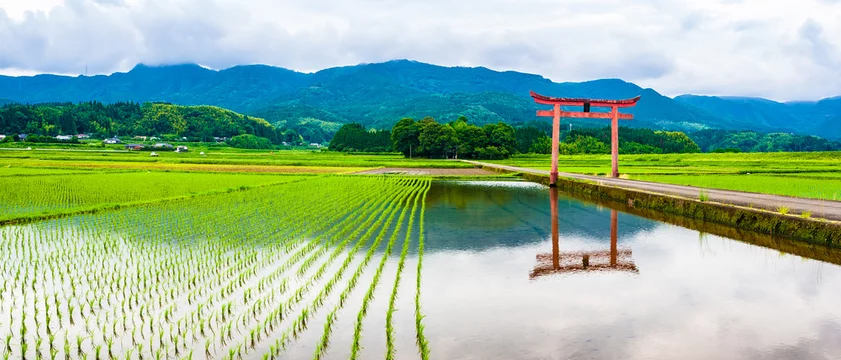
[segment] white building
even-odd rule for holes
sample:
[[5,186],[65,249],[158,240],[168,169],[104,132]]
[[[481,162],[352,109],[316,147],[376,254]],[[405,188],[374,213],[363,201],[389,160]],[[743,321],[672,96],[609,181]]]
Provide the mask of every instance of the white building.
[[64,141],[68,141],[73,139],[73,136],[69,135],[59,135],[55,137],[58,140]]

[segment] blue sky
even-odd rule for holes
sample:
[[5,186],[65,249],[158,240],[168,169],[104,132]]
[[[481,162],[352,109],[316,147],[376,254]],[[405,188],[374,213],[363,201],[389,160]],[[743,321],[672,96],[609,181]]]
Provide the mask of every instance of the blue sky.
[[579,81],[603,78],[621,78],[672,96],[684,93],[719,95],[761,96],[777,100],[809,100],[841,95],[841,0],[574,0],[357,0],[353,1],[313,0],[0,0],[0,74],[25,75],[40,73],[81,74],[124,72],[138,63],[161,64],[192,62],[219,69],[239,64],[263,63],[308,72],[328,67],[406,58],[442,65],[476,66],[536,73],[556,81]]

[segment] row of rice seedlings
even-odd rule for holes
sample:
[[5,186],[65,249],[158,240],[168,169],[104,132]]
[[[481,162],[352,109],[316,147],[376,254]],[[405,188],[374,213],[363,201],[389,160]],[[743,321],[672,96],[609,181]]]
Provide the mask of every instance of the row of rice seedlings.
[[[423,317],[421,309],[421,295],[422,273],[422,263],[424,251],[424,225],[426,202],[422,202],[419,220],[417,273],[416,278],[415,309],[416,343],[422,360],[428,360],[430,352],[428,342],[424,333]],[[430,187],[427,187],[424,191],[423,197],[425,199]]]
[[[278,353],[272,355],[276,356],[285,349],[286,344],[283,340],[289,341],[290,336],[296,338],[306,327],[307,321],[315,315],[331,292],[335,283],[339,281],[355,256],[362,244],[361,242],[346,259],[343,265],[315,298],[309,306],[305,307],[301,314],[285,333],[280,337],[280,341],[276,342],[275,346],[278,350]],[[400,202],[388,215],[386,222],[382,227],[380,233],[374,241],[369,249],[365,258],[360,264],[352,277],[348,282],[347,286],[340,296],[339,302],[343,304],[352,289],[354,288],[359,276],[373,253],[377,248],[387,230],[389,229],[393,220],[395,212],[401,207],[402,209],[398,224],[394,231],[399,231],[400,225],[405,214],[406,209],[403,203],[407,205],[413,195],[419,191],[420,186],[415,186],[401,196]],[[329,338],[329,333],[327,337],[323,336],[321,341],[315,354],[323,354],[326,349],[326,344]],[[330,314],[327,320],[332,322],[335,318],[336,308]],[[373,234],[373,227],[365,236],[366,238]]]
[[[402,272],[405,265],[405,261],[411,241],[411,231],[407,231],[397,268],[393,289],[389,301],[388,309],[386,315],[386,360],[393,360],[396,353],[394,342],[395,331],[393,323],[393,316],[395,309],[395,303],[397,296]],[[416,197],[413,205],[409,223],[409,229],[411,230],[413,224],[419,197]],[[427,180],[423,190],[424,197],[430,186],[431,182]]]
[[[320,275],[344,248],[348,241],[357,237],[362,229],[375,227],[376,225],[370,226],[375,220],[380,212],[400,194],[396,194],[387,199],[380,204],[376,210],[364,212],[370,214],[363,224],[359,224],[354,221],[348,222],[347,230],[357,228],[352,234],[348,235],[345,232],[338,234],[337,238],[345,238],[342,242],[338,244],[329,258],[323,262],[321,267],[295,293],[285,304],[281,304],[280,309],[290,309],[294,302],[300,301],[308,286],[317,281]],[[268,332],[273,328],[273,324],[269,319],[283,318],[283,312],[277,312],[274,316],[270,316],[262,325],[258,323],[257,327],[251,329],[249,337],[250,346],[245,346],[246,354],[255,347],[256,343],[260,341],[263,334],[268,335]],[[329,240],[324,245],[333,244]],[[358,243],[361,245],[363,236]],[[300,266],[307,266],[307,263]],[[375,204],[375,201],[370,204]]]
[[394,245],[399,233],[398,229],[402,223],[405,209],[398,222],[398,226],[392,234],[388,242],[382,258],[376,270],[370,285],[365,295],[360,309],[357,315],[357,318],[354,324],[354,332],[350,358],[355,360],[359,358],[359,353],[361,349],[362,323],[367,313],[370,303],[373,299],[376,288],[386,263],[393,250]]
[[[302,249],[302,250],[295,254],[292,258],[288,260],[286,264],[275,271],[271,276],[276,277],[297,261],[306,249]],[[331,224],[332,222],[329,218],[324,222],[327,224]],[[342,212],[337,212],[336,216],[342,216]],[[310,230],[312,230],[316,227],[309,226]],[[298,228],[308,228],[305,226],[301,226]],[[265,279],[264,277],[261,281]]]
[[[231,307],[228,303],[227,310],[223,312],[226,316],[219,317],[220,321],[228,321],[230,324],[231,320],[235,317],[232,314]],[[226,326],[223,324],[221,328],[222,330],[226,330],[228,333],[230,338],[230,333],[232,333],[232,329],[230,325]]]
[[[273,358],[280,355],[291,340],[298,337],[301,332],[306,329],[308,321],[323,304],[324,299],[329,295],[337,282],[342,278],[344,273],[351,263],[355,255],[364,243],[361,239],[348,254],[341,266],[314,299],[310,305],[303,308],[298,316],[276,341],[271,348],[268,356]],[[417,191],[417,186],[412,184],[410,188],[405,189],[399,193],[397,198],[378,220],[378,224],[369,228],[368,232],[359,239],[369,238],[376,228],[381,226],[386,229],[390,226],[394,213],[401,205],[413,192]],[[283,307],[288,308],[302,300],[301,297],[292,297]],[[321,267],[326,270],[326,264]],[[381,223],[385,220],[385,224]],[[359,229],[365,228],[364,226]]]
[[230,308],[229,306],[228,308]]
[[[166,317],[168,310],[166,310],[165,312],[164,310],[164,314],[165,316],[163,317]],[[177,349],[176,350],[177,352]]]
[[[313,355],[313,360],[320,360],[327,352],[330,336],[332,333],[332,326],[337,318],[336,312],[343,307],[351,292],[355,287],[359,278],[362,274],[365,268],[372,258],[382,239],[386,235],[387,225],[378,236],[374,244],[369,250],[365,258],[351,278],[345,289],[341,294],[338,302],[329,313],[325,322],[324,331]],[[422,184],[422,188],[415,197],[412,206],[412,210],[409,216],[409,221],[406,236],[408,240],[411,236],[417,203],[421,199],[425,199],[425,195],[431,182],[427,180]],[[404,245],[404,249],[408,249],[408,245]]]
[[[252,329],[250,333],[250,338],[253,339],[259,336],[257,336],[261,332],[254,329]],[[242,324],[246,323],[248,319],[244,316],[239,317],[243,319]],[[239,347],[235,348],[233,348],[229,351],[243,351],[241,350],[237,350]],[[265,303],[264,302],[260,302],[260,307],[264,307]],[[227,328],[229,332],[232,326],[228,326]],[[239,329],[239,325],[240,323],[238,321],[237,325],[237,329]],[[254,312],[252,309],[251,313],[253,314]]]

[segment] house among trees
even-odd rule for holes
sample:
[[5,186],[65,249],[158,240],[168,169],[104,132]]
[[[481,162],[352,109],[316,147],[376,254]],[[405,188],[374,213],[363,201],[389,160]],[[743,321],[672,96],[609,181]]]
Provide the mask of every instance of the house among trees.
[[133,139],[142,141],[146,141],[147,140],[147,136],[134,136]]
[[6,135],[0,135],[0,141],[4,141],[6,139]]
[[28,136],[28,134],[22,133],[23,134],[19,134],[18,137],[19,141],[25,141]]
[[176,148],[176,152],[180,152],[178,153],[184,152],[188,152],[188,147],[186,146],[177,146]]
[[77,139],[82,140],[82,139],[86,139],[90,138],[90,135],[86,134],[77,134],[76,137]]
[[126,150],[142,150],[144,147],[144,145],[140,144],[126,144],[125,147]]
[[309,146],[312,147],[319,148],[322,146],[318,143],[310,143]]
[[121,143],[121,140],[117,137],[113,137],[103,140],[104,145],[105,144],[117,144]]
[[57,140],[64,141],[68,141],[73,140],[73,136],[71,135],[59,135],[55,137]]
[[168,143],[157,143],[153,145],[154,148],[159,149],[172,149],[174,148],[173,145],[172,145]]

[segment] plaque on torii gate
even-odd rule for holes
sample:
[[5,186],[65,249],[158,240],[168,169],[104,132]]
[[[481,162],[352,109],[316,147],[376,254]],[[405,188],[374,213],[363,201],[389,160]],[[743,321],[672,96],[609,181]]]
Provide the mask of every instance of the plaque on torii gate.
[[[606,100],[575,98],[564,98],[544,96],[530,90],[530,94],[536,103],[553,106],[553,110],[537,110],[537,116],[553,117],[552,140],[552,166],[550,174],[550,185],[555,187],[558,175],[558,161],[560,126],[560,118],[611,119],[611,177],[619,177],[618,166],[618,120],[632,120],[634,115],[619,113],[618,108],[634,107],[639,100],[640,96],[631,99],[617,100]],[[584,111],[563,111],[562,106],[582,106]],[[591,107],[611,107],[611,112],[590,112]]]

